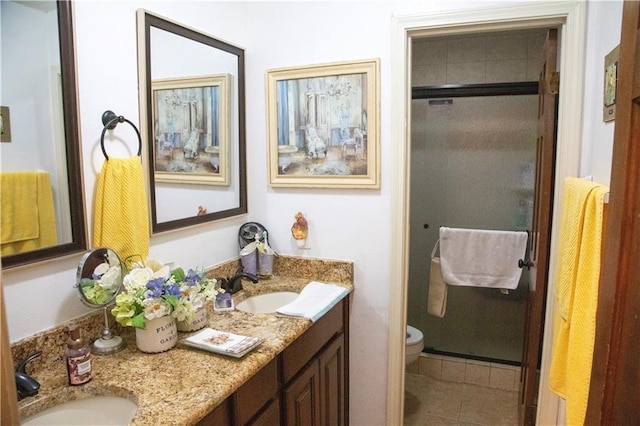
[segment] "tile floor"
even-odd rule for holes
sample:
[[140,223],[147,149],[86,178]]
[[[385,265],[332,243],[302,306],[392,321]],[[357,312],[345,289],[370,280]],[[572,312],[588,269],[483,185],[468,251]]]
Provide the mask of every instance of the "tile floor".
[[407,367],[405,379],[405,401],[404,426],[467,426],[474,425],[495,426],[502,425],[506,426],[517,425],[519,368],[511,366],[423,354],[419,361]]

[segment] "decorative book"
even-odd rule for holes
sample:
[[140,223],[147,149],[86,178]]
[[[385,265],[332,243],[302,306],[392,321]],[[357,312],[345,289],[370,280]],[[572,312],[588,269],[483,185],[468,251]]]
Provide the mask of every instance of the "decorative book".
[[182,340],[183,344],[196,348],[224,355],[240,358],[262,343],[265,340],[255,337],[244,336],[222,331],[216,330],[210,328],[206,328],[189,337]]

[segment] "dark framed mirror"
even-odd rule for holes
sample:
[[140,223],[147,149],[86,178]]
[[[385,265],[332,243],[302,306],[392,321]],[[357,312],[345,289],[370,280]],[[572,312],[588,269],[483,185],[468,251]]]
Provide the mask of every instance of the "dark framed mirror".
[[[10,126],[9,140],[3,139],[0,145],[2,164],[2,181],[16,191],[6,191],[5,196],[15,197],[2,200],[11,206],[11,214],[3,215],[2,268],[8,269],[85,251],[87,246],[82,179],[82,168],[79,132],[72,1],[43,2],[3,1],[1,5],[1,36],[3,40],[2,59],[2,91],[1,95],[3,110],[3,129]],[[33,187],[38,190],[26,192],[34,197],[37,208],[23,209],[18,202],[25,199],[18,193],[18,184],[22,189]],[[39,224],[25,233],[25,224],[30,225]],[[12,228],[13,236],[7,237],[6,228]],[[36,185],[29,181],[35,173]]]
[[245,156],[245,87],[244,50],[238,47],[141,9],[138,13],[138,55],[140,106],[140,124],[148,167],[149,196],[152,233],[158,233],[247,213]]

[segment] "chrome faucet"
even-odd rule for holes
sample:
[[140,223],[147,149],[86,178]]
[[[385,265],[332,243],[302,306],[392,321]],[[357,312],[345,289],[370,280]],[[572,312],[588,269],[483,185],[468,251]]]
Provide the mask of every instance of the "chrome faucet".
[[241,278],[246,278],[250,279],[254,283],[258,283],[258,278],[254,275],[249,273],[241,272],[236,274],[230,278],[216,278],[220,282],[220,286],[226,293],[233,294],[243,289],[241,281]]
[[40,356],[43,352],[37,351],[29,356],[17,366],[15,373],[15,379],[18,397],[18,401],[27,397],[36,395],[41,385],[33,378],[27,374],[25,369],[27,363]]

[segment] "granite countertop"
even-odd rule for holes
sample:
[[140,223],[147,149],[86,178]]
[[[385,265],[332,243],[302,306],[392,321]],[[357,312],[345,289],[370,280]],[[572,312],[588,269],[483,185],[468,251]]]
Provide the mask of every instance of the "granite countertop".
[[[144,354],[136,348],[134,329],[128,328],[119,334],[127,341],[127,347],[118,353],[102,356],[92,355],[93,380],[85,385],[73,387],[68,385],[64,364],[61,359],[33,375],[41,384],[39,395],[18,402],[22,417],[26,417],[49,407],[68,400],[78,399],[91,395],[114,395],[126,397],[137,403],[137,411],[131,425],[190,425],[196,423],[229,396],[313,324],[309,319],[289,317],[275,313],[269,314],[251,314],[239,311],[216,312],[209,302],[209,326],[214,329],[263,338],[265,342],[240,359],[219,355],[178,344],[167,352],[156,354]],[[234,295],[235,304],[252,295],[277,291],[299,291],[313,279],[288,276],[275,276],[267,280],[261,279],[257,285],[243,279],[244,289]],[[353,291],[352,274],[348,282],[324,281],[339,284]],[[179,340],[193,333],[179,333]]]

